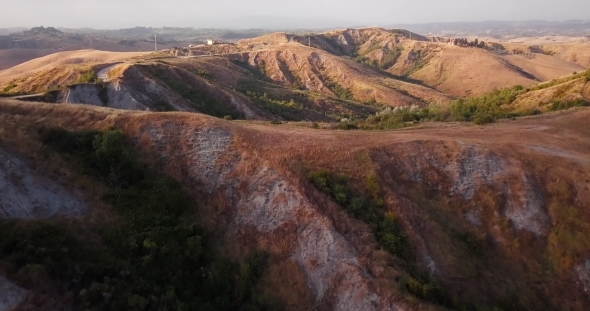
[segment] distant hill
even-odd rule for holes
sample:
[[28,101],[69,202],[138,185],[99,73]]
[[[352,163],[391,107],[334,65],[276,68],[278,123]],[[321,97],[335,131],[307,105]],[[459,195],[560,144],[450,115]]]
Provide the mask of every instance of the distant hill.
[[13,28],[0,28],[0,36],[3,35],[9,35],[13,33],[16,33],[21,32],[28,29],[29,28],[21,27],[15,27]]
[[[497,90],[519,85],[523,88],[531,88],[540,83],[586,70],[585,61],[590,58],[583,45],[528,46],[514,43],[506,44],[425,36],[402,29],[363,28],[337,30],[320,33],[274,33],[230,43],[175,48],[130,59],[133,55],[87,51],[82,53],[61,52],[0,72],[0,88],[6,95],[57,92],[52,102],[75,102],[136,110],[174,110],[204,113],[215,116],[242,119],[333,122],[345,119],[364,119],[382,110],[409,107],[423,108],[447,105],[457,98],[476,98]],[[91,76],[114,62],[125,62],[117,67],[107,86],[109,96],[99,100],[98,89],[91,87],[77,88],[84,76]],[[47,39],[68,35],[58,30],[42,28],[26,32]],[[536,109],[535,104],[526,104],[526,109]],[[137,28],[138,33],[147,32],[148,28]]]
[[567,21],[495,21],[473,22],[453,22],[433,23],[411,24],[392,24],[387,27],[402,28],[425,34],[431,33],[439,36],[450,35],[479,35],[494,36],[499,38],[505,36],[530,36],[553,35],[586,36],[590,36],[590,20],[571,20]]

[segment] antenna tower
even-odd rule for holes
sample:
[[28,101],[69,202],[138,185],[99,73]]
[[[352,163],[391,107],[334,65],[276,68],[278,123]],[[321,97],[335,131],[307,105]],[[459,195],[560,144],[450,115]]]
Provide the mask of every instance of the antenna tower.
[[157,44],[157,34],[155,34],[154,36],[155,48],[156,53],[158,51]]

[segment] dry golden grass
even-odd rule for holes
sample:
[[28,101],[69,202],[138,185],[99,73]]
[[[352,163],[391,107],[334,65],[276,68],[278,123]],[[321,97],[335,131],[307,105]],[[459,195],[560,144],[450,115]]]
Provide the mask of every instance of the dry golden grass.
[[475,96],[506,87],[516,85],[530,86],[537,83],[535,80],[525,76],[500,57],[478,48],[468,48],[452,46],[444,46],[441,52],[432,58],[424,68],[411,75],[411,77],[422,81],[426,84],[435,88],[443,92],[457,96]]
[[516,109],[535,109],[546,110],[548,104],[549,104],[556,100],[566,102],[581,99],[590,102],[590,82],[586,81],[585,78],[580,78],[558,84],[554,86],[538,90],[528,92],[517,97],[511,106]]
[[12,80],[43,71],[47,71],[63,65],[90,63],[104,63],[115,62],[146,54],[146,52],[111,52],[92,50],[80,50],[74,51],[61,52],[42,57],[29,61],[8,69],[0,71],[0,84],[6,83]]
[[589,42],[584,44],[574,44],[552,45],[547,45],[543,46],[543,49],[555,57],[561,59],[571,62],[575,63],[586,68],[590,68],[590,46]]
[[0,71],[13,67],[31,60],[55,53],[55,49],[6,49],[4,50],[0,50]]
[[530,59],[520,55],[506,55],[501,57],[511,64],[521,69],[534,76],[538,81],[548,81],[560,77],[569,75],[575,72],[581,72],[586,70],[586,68],[571,62],[547,55],[537,54],[534,58]]

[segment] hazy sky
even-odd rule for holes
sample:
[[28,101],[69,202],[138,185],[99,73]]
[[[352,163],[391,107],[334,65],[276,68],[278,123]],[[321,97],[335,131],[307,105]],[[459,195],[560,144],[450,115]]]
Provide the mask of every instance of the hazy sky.
[[251,27],[280,27],[281,23],[286,27],[310,27],[388,25],[404,23],[415,23],[494,20],[533,20],[540,19],[549,20],[590,19],[590,0],[403,0],[211,0],[36,0],[1,0],[0,15],[0,28],[42,26],[108,28],[123,28],[136,26],[209,27],[226,27],[230,28]]

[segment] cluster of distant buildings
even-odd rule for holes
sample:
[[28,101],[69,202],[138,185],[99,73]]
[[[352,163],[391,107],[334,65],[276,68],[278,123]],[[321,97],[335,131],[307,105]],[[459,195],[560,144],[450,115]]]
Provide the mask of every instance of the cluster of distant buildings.
[[[217,42],[213,40],[207,40],[206,39],[205,44],[209,46],[216,44]],[[192,48],[196,47],[199,45],[190,45],[187,47]]]

